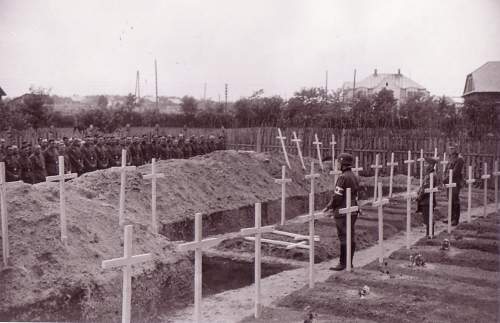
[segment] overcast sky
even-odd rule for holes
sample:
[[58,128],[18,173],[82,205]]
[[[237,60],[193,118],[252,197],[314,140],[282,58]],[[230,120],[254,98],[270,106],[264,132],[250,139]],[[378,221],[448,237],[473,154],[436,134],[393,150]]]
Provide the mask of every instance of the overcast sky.
[[30,85],[50,87],[53,94],[65,95],[80,94],[126,94],[134,91],[136,71],[141,72],[141,91],[143,95],[154,95],[154,57],[158,60],[159,94],[181,96],[186,94],[203,97],[203,84],[207,82],[207,96],[216,99],[224,94],[224,83],[229,83],[229,100],[250,95],[261,87],[267,95],[277,94],[289,97],[301,87],[325,86],[325,71],[329,70],[329,88],[339,88],[343,82],[352,80],[353,70],[358,69],[358,79],[368,76],[376,67],[380,73],[395,73],[398,69],[428,89],[432,94],[458,96],[462,93],[466,75],[489,60],[500,60],[500,0],[357,1],[345,0],[312,1],[274,0],[181,1],[97,0],[90,1],[52,0],[0,0],[0,86],[12,97],[26,92]]

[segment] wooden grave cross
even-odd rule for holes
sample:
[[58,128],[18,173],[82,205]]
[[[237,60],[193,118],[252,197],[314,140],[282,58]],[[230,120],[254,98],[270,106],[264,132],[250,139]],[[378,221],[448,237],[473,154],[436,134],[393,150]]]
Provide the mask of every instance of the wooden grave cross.
[[406,245],[407,249],[410,249],[410,243],[411,221],[411,200],[412,198],[417,196],[417,193],[411,191],[411,164],[415,162],[416,161],[411,159],[412,155],[411,151],[408,151],[408,159],[403,162],[408,165],[407,170],[407,192],[405,195],[407,203],[406,204],[406,240]]
[[434,235],[433,224],[433,201],[434,193],[438,192],[438,187],[434,187],[434,173],[430,173],[430,183],[429,188],[424,190],[425,193],[429,193],[429,232],[431,239]]
[[293,131],[293,138],[291,141],[296,143],[297,150],[299,158],[301,162],[302,167],[305,171],[306,169],[306,167],[304,162],[302,153],[300,145],[300,143],[302,140],[298,138],[295,131]]
[[484,205],[483,216],[486,216],[487,212],[487,206],[488,198],[487,200],[488,188],[488,180],[491,176],[488,173],[488,166],[486,162],[482,165],[484,165],[484,172],[481,178],[484,182]]
[[472,165],[471,167],[469,164],[468,169],[468,178],[466,181],[466,182],[468,185],[468,198],[467,217],[467,222],[470,223],[471,221],[471,217],[472,197],[472,184],[476,181],[473,177]]
[[347,242],[346,255],[347,271],[351,271],[352,266],[351,261],[351,253],[352,255],[351,244],[352,237],[351,234],[351,212],[359,212],[359,206],[351,206],[351,188],[346,188],[346,207],[339,210],[339,214],[346,214],[346,227],[347,239],[346,244]]
[[398,166],[398,162],[394,162],[394,152],[392,152],[391,155],[391,161],[387,163],[387,167],[388,165],[390,168],[389,188],[389,198],[391,198],[392,197],[393,187],[394,167],[394,166]]
[[335,136],[336,135],[332,134],[332,139],[330,143],[332,151],[332,156],[331,154],[332,160],[332,170],[335,170],[335,164],[334,166],[335,156],[335,145],[337,144],[335,140]]
[[[438,154],[438,150],[437,147],[435,147],[434,152],[434,158],[435,160],[439,160]],[[437,164],[437,162],[434,166],[434,168],[436,172],[438,171]]]
[[319,141],[317,134],[315,134],[315,141],[312,143],[316,146],[318,161],[319,159],[319,164],[322,171],[324,170],[324,166],[323,166],[321,154],[320,145],[322,145],[322,142]]
[[305,176],[305,180],[306,179],[311,181],[310,188],[310,193],[315,194],[315,178],[319,178],[320,176],[320,174],[318,173],[314,173],[314,161],[311,161],[311,169],[310,174]]
[[126,172],[129,171],[135,170],[136,166],[127,166],[126,156],[127,152],[125,149],[122,149],[121,162],[121,167],[112,167],[111,170],[120,172],[120,176],[121,182],[120,186],[119,209],[119,224],[120,226],[124,224],[125,200],[126,177]]
[[58,156],[59,175],[51,176],[46,177],[46,182],[59,181],[60,209],[60,218],[61,236],[61,240],[66,247],[68,242],[67,229],[66,204],[65,191],[65,180],[75,178],[79,175],[74,173],[65,174],[64,156]]
[[363,171],[363,167],[359,167],[359,158],[357,155],[355,158],[355,166],[356,167],[352,168],[353,173],[357,176],[359,176],[359,172],[362,171]]
[[254,282],[255,286],[254,303],[254,317],[258,319],[261,315],[262,310],[261,299],[261,237],[263,233],[268,233],[273,232],[275,226],[266,226],[262,227],[261,218],[261,203],[255,203],[255,227],[251,228],[245,228],[240,230],[241,235],[255,235],[255,244],[254,249],[255,253],[254,272]]
[[448,234],[451,234],[451,225],[452,205],[452,192],[453,188],[457,187],[457,184],[452,182],[453,180],[453,171],[451,168],[449,171],[449,180],[448,184],[445,184],[445,187],[448,188],[449,193],[448,196],[448,223],[447,230]]
[[286,137],[283,136],[280,128],[278,128],[278,132],[279,134],[276,138],[280,140],[282,148],[287,165],[291,170],[291,167],[288,156],[286,149],[285,142]]
[[6,181],[5,170],[5,163],[0,161],[0,213],[1,221],[2,243],[2,254],[4,266],[8,266],[8,259],[10,255],[9,249],[8,230],[8,217],[7,210],[6,189],[7,185],[10,185],[16,183],[22,183],[22,181],[8,182]]
[[286,166],[282,166],[282,175],[280,179],[274,179],[275,183],[280,184],[281,184],[281,225],[285,225],[286,213],[286,184],[291,182],[292,181],[290,178],[286,178]]
[[380,170],[383,166],[380,163],[380,158],[379,154],[376,154],[376,160],[375,164],[370,166],[375,171],[374,180],[374,194],[373,201],[375,201],[377,197],[377,192],[378,178],[379,168]]
[[194,250],[195,254],[195,267],[194,290],[194,316],[196,322],[202,322],[202,311],[201,307],[202,295],[202,253],[203,249],[212,247],[216,245],[222,241],[222,238],[212,238],[202,239],[202,213],[195,213],[195,229],[194,233],[195,239],[193,242],[189,242],[178,245],[178,251],[185,251]]
[[382,264],[383,262],[384,257],[383,240],[383,206],[389,203],[389,199],[385,198],[383,198],[382,183],[378,183],[378,199],[372,203],[373,206],[378,208],[378,228],[379,242],[378,240],[379,248],[379,263]]
[[157,173],[156,170],[156,159],[152,157],[152,161],[151,165],[152,169],[152,173],[151,174],[143,175],[143,179],[151,179],[152,181],[152,232],[154,233],[158,233],[157,207],[157,179],[160,178],[164,178],[164,174],[162,173]]
[[498,178],[500,175],[498,161],[497,159],[494,163],[494,172],[493,170],[492,175],[494,178],[494,191],[495,195],[494,199],[495,209],[497,211],[499,210],[498,193]]
[[420,157],[416,160],[419,162],[420,166],[420,173],[419,182],[420,188],[423,184],[423,177],[424,161],[425,161],[423,149],[421,149],[420,152]]
[[132,255],[133,241],[132,237],[133,233],[133,225],[126,225],[124,228],[124,257],[102,261],[102,268],[105,269],[118,267],[122,267],[123,271],[122,313],[122,323],[129,323],[131,319],[131,305],[132,285],[131,287],[132,279],[132,265],[141,263],[152,260],[152,256],[150,253],[137,255]]
[[446,158],[447,158],[446,152],[444,152],[443,155],[443,160],[440,162],[442,166],[443,177],[446,170],[446,167],[449,162]]

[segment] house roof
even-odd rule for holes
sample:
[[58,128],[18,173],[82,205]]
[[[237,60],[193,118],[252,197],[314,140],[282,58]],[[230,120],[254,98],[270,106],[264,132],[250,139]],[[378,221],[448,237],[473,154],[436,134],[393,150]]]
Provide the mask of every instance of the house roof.
[[6,96],[6,94],[2,88],[0,86],[0,96]]
[[500,92],[500,61],[491,61],[484,64],[480,67],[471,73],[467,76],[463,94],[464,96],[469,94],[481,92]]
[[[385,86],[385,83],[395,84],[399,87],[403,89],[413,88],[423,90],[426,88],[421,85],[407,77],[402,74],[395,74],[377,73],[376,75],[372,74],[356,83],[356,88],[364,88],[371,89]],[[343,84],[343,88],[352,88],[353,84],[352,82],[346,82]]]

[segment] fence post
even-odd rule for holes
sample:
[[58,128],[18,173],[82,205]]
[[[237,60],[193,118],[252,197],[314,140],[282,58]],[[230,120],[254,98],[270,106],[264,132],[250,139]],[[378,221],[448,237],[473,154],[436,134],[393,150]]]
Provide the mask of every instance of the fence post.
[[256,147],[257,154],[262,152],[262,129],[260,126],[257,130]]
[[341,148],[340,153],[344,153],[345,151],[345,137],[346,131],[343,127],[341,134]]

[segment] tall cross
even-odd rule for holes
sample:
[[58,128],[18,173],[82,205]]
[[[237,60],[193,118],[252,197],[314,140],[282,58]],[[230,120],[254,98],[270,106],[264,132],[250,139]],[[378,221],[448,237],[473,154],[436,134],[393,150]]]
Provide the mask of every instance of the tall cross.
[[[439,160],[438,154],[438,150],[436,146],[434,149],[434,158],[435,160]],[[438,171],[437,164],[437,162],[434,166],[434,168],[436,172]]]
[[444,152],[443,155],[443,160],[440,162],[442,166],[443,177],[446,170],[446,167],[449,162],[446,158],[447,158],[446,152]]
[[291,166],[288,157],[284,140],[287,138],[283,136],[280,128],[278,128],[278,132],[279,134],[276,138],[280,140],[282,148],[287,165],[291,170]]
[[380,163],[379,165],[380,161],[379,158],[380,158],[379,154],[376,154],[376,160],[375,165],[371,165],[370,167],[375,170],[374,181],[374,194],[373,201],[375,201],[377,196],[378,175],[379,171],[383,166]]
[[7,266],[8,262],[9,254],[8,227],[7,201],[6,198],[6,186],[15,183],[21,183],[21,181],[9,182],[6,181],[5,170],[5,163],[0,161],[0,213],[1,221],[2,243],[2,254],[3,258],[4,266]]
[[453,188],[457,187],[457,184],[452,182],[453,180],[453,171],[451,168],[449,171],[449,180],[448,184],[445,184],[445,187],[447,187],[449,191],[448,198],[448,226],[447,231],[448,229],[448,234],[451,234],[451,225],[452,205],[452,192]]
[[64,160],[64,156],[58,156],[59,175],[46,177],[46,182],[59,181],[60,199],[60,218],[61,236],[61,240],[66,247],[68,241],[67,231],[66,205],[65,192],[65,180],[75,178],[79,175],[74,173],[65,174]]
[[255,203],[255,228],[245,228],[240,230],[241,235],[255,235],[255,245],[254,249],[255,253],[254,272],[255,295],[254,312],[254,317],[258,319],[261,315],[262,310],[261,299],[261,287],[260,283],[261,279],[261,237],[263,233],[269,233],[274,230],[274,226],[261,226],[261,203]]
[[378,183],[378,199],[372,203],[373,206],[378,208],[378,219],[379,249],[379,263],[382,264],[383,262],[384,257],[383,240],[383,206],[389,203],[389,199],[385,198],[383,198],[382,183]]
[[424,161],[425,161],[423,149],[421,149],[420,152],[420,158],[417,159],[420,165],[420,173],[419,182],[421,188],[423,184],[423,175]]
[[291,182],[292,181],[290,178],[286,179],[286,166],[282,166],[282,175],[280,179],[274,179],[275,183],[280,184],[281,184],[281,225],[285,225],[286,211],[286,184]]
[[137,255],[132,255],[133,241],[132,237],[133,233],[133,225],[126,225],[124,229],[124,257],[102,261],[102,268],[106,269],[118,267],[122,267],[123,271],[122,313],[122,323],[129,323],[131,319],[131,315],[132,277],[132,265],[141,263],[152,260],[152,256],[150,253]]
[[484,165],[484,172],[481,178],[484,182],[484,205],[483,216],[486,216],[487,212],[487,205],[488,199],[487,201],[488,187],[488,180],[491,176],[488,173],[488,166],[486,162],[482,165]]
[[434,235],[433,216],[433,201],[434,193],[438,193],[438,188],[434,186],[434,173],[430,173],[430,183],[429,188],[424,190],[425,193],[429,193],[429,217],[428,221],[429,225],[429,232],[431,239]]
[[202,322],[202,311],[201,307],[202,295],[202,253],[203,249],[212,247],[218,244],[223,239],[219,238],[212,238],[202,239],[202,213],[195,213],[195,241],[178,245],[178,251],[185,251],[194,250],[195,254],[195,266],[194,289],[194,308],[195,312],[194,314],[196,322]]
[[389,186],[389,197],[392,197],[393,187],[393,186],[394,166],[398,166],[398,162],[394,162],[394,152],[392,152],[391,155],[391,162],[388,162],[387,165],[388,166],[390,167],[390,171]]
[[363,169],[362,167],[359,167],[359,158],[357,155],[355,158],[355,166],[356,167],[352,168],[353,173],[357,176],[359,176],[359,172],[364,170]]
[[497,159],[494,163],[494,170],[492,174],[492,175],[494,178],[494,189],[495,195],[494,199],[495,209],[497,211],[499,210],[498,197],[498,178],[500,175],[498,161]]
[[347,241],[347,245],[346,258],[347,266],[346,270],[351,272],[351,253],[352,255],[351,244],[352,239],[351,232],[351,213],[359,211],[359,207],[357,206],[352,206],[351,203],[351,188],[347,188],[346,191],[346,207],[339,210],[339,214],[346,214],[346,225]]
[[334,186],[334,190],[338,179],[338,175],[342,174],[342,171],[339,169],[338,164],[339,164],[337,160],[332,160],[333,168],[333,170],[329,172],[330,175],[334,175],[334,180],[333,182]]
[[332,156],[332,170],[336,169],[334,168],[335,164],[334,166],[335,154],[335,145],[337,144],[335,140],[335,136],[336,135],[332,134],[332,139],[330,143],[332,151],[331,158]]
[[157,173],[156,170],[156,159],[152,157],[152,161],[151,165],[152,169],[152,173],[151,174],[143,175],[143,179],[151,179],[152,181],[152,232],[154,233],[158,233],[158,229],[157,210],[157,179],[160,178],[164,178],[164,173]]
[[114,171],[116,171],[120,172],[120,176],[121,180],[120,189],[119,212],[119,224],[120,226],[124,224],[125,199],[126,177],[126,172],[129,171],[135,170],[136,166],[126,166],[126,155],[127,151],[124,149],[122,149],[121,167],[114,167],[110,168]]
[[322,142],[319,141],[317,134],[315,134],[315,141],[312,143],[316,146],[318,161],[319,159],[319,163],[321,170],[324,170],[324,166],[323,166],[321,154],[320,145],[322,145]]
[[314,161],[311,161],[311,169],[310,174],[305,176],[305,180],[306,179],[311,181],[310,188],[310,193],[315,194],[315,178],[319,178],[320,176],[320,174],[318,173],[314,173]]
[[472,165],[471,167],[469,164],[468,169],[468,178],[466,181],[466,182],[468,185],[468,198],[467,217],[467,222],[470,223],[471,221],[471,217],[472,197],[472,185],[475,181],[475,179],[473,177]]
[[298,138],[295,131],[293,131],[293,138],[291,141],[296,143],[297,150],[301,164],[303,169],[306,170],[306,167],[304,162],[302,153],[300,145],[300,143],[302,140]]
[[406,204],[406,209],[407,213],[406,216],[406,245],[407,249],[410,249],[410,243],[411,221],[411,199],[417,195],[416,192],[412,192],[411,189],[411,164],[415,162],[415,160],[412,160],[412,155],[411,151],[408,151],[408,159],[403,162],[408,165],[407,170],[407,192],[405,195],[407,203]]

